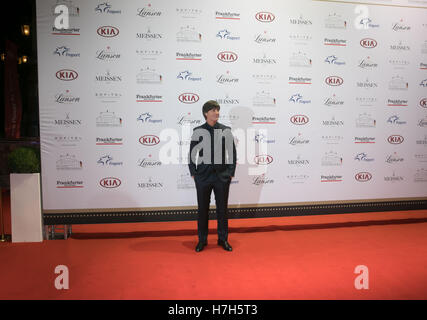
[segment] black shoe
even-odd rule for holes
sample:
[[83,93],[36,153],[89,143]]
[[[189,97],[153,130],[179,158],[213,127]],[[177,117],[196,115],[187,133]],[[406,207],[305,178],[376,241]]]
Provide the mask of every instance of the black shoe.
[[202,251],[207,244],[207,242],[201,242],[199,241],[196,247],[195,251],[198,252]]
[[218,240],[218,245],[222,246],[224,250],[228,251],[232,251],[232,247],[231,246],[227,241]]

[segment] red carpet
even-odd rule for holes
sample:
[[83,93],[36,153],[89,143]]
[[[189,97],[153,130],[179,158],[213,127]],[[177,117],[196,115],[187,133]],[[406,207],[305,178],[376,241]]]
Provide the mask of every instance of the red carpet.
[[[233,252],[226,252],[216,244],[216,221],[210,221],[209,245],[200,254],[194,251],[197,240],[196,221],[97,225],[74,225],[72,238],[65,240],[52,240],[39,243],[0,243],[0,299],[356,299],[427,299],[427,210],[421,211],[386,212],[313,216],[231,220],[229,241],[233,247]],[[58,275],[54,272],[56,265],[66,265],[69,270],[69,290],[57,290],[53,284]],[[357,290],[354,284],[357,275],[354,271],[357,265],[365,265],[369,271],[369,289]]]

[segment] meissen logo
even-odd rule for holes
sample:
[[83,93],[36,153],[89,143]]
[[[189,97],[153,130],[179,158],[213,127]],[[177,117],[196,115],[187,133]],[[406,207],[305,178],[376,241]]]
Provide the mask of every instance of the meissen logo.
[[160,138],[154,135],[145,135],[141,137],[140,136],[139,141],[140,143],[146,146],[152,146],[156,145],[160,143]]
[[193,93],[182,93],[178,98],[180,102],[187,104],[191,104],[195,103],[199,100],[199,96],[197,94]]
[[334,116],[333,115],[331,120],[323,120],[322,123],[323,126],[335,127],[339,127],[344,125],[344,121],[342,120],[336,120]]
[[387,140],[390,144],[399,144],[403,143],[404,139],[402,136],[398,135],[392,135],[388,137]]
[[119,33],[119,29],[113,26],[102,26],[97,29],[97,34],[100,36],[109,38],[114,37],[116,37]]
[[108,84],[113,82],[115,83],[120,82],[122,81],[122,77],[117,75],[112,75],[109,70],[107,70],[105,75],[96,75],[95,77],[95,81],[99,82],[103,82]]
[[269,23],[275,20],[275,15],[273,13],[267,12],[260,12],[256,13],[255,17],[258,21],[266,23]]
[[365,79],[367,80],[363,82],[361,81],[356,82],[356,86],[359,88],[370,89],[379,87],[377,86],[379,85],[375,82],[368,80],[370,79]]
[[82,124],[82,120],[72,119],[70,119],[69,113],[66,113],[66,115],[65,119],[58,119],[54,120],[54,124],[57,125],[66,127],[73,126],[81,125]]
[[410,46],[408,45],[403,44],[402,41],[399,41],[398,44],[391,44],[390,46],[390,50],[399,51],[410,51]]
[[55,55],[57,55],[61,57],[67,57],[71,58],[80,57],[80,53],[76,53],[70,52],[70,48],[69,48],[65,46],[59,46],[61,47],[57,47],[53,53]]
[[301,14],[299,18],[290,18],[289,20],[290,24],[297,25],[306,25],[304,26],[312,25],[312,21],[309,19],[305,19]]
[[55,95],[55,102],[62,104],[72,104],[79,103],[80,101],[80,97],[73,96],[68,89],[65,92],[61,93]]
[[150,27],[149,29],[148,27],[147,32],[143,33],[142,32],[136,33],[136,38],[140,39],[144,39],[149,41],[154,40],[162,39],[163,37],[163,35],[159,33],[155,33],[151,32]]
[[219,60],[223,62],[234,62],[238,59],[238,55],[236,53],[228,51],[226,51],[218,53],[217,57],[218,59]]
[[290,166],[297,167],[301,167],[305,166],[310,165],[310,161],[306,159],[302,159],[301,156],[302,155],[298,155],[296,159],[288,159],[288,165]]
[[119,187],[121,184],[121,180],[117,178],[113,177],[108,177],[101,179],[99,183],[101,187],[108,188],[108,189],[115,188]]
[[330,76],[325,79],[325,83],[330,86],[341,86],[343,83],[344,82],[342,78],[337,76]]
[[225,98],[223,98],[213,99],[221,105],[236,105],[240,104],[240,100],[235,98],[231,98],[228,93],[227,95],[226,93]]
[[147,181],[145,182],[139,182],[137,183],[137,187],[143,189],[147,189],[151,191],[163,188],[163,182],[154,182],[152,177],[149,177]]
[[343,39],[332,39],[324,38],[324,45],[333,46],[347,46],[347,40]]
[[78,74],[76,71],[68,69],[64,69],[57,71],[56,74],[55,73],[57,79],[64,81],[72,81],[78,78]]
[[253,58],[253,61],[251,61],[255,64],[268,65],[276,64],[277,63],[277,59],[272,58],[268,58],[266,54],[264,54],[262,58]]
[[371,48],[375,48],[377,45],[377,41],[373,39],[369,38],[365,38],[361,40],[360,39],[360,44],[362,47],[370,49]]
[[395,174],[397,173],[393,172],[392,176],[386,176],[384,177],[384,181],[389,182],[395,183],[396,182],[400,182],[404,180],[404,178],[405,177],[401,176]]
[[372,178],[372,174],[368,172],[360,172],[355,175],[355,180],[361,182],[366,182],[371,180]]

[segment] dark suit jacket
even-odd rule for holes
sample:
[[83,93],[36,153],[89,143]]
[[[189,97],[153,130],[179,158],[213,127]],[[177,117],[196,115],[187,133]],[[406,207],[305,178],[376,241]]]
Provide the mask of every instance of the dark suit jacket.
[[[236,167],[236,150],[233,136],[231,132],[231,128],[217,122],[213,127],[212,127],[205,122],[204,124],[193,129],[192,141],[190,145],[189,160],[189,166],[190,174],[196,178],[196,179],[205,180],[214,173],[223,181],[227,181],[234,176]],[[209,150],[203,150],[209,147],[210,145],[210,159],[208,158]],[[200,155],[196,164],[196,154]],[[210,142],[206,140],[204,144],[202,139],[210,139]],[[215,131],[216,129],[221,131],[217,131],[216,140],[215,137]],[[205,151],[205,158],[203,158],[203,151]],[[220,132],[223,136],[219,135]]]

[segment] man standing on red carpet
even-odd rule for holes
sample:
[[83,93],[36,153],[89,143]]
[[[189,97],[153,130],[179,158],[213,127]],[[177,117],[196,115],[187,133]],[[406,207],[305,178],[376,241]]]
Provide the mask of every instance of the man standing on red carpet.
[[207,245],[208,227],[208,214],[212,190],[214,191],[216,204],[218,239],[218,244],[228,251],[232,251],[232,247],[228,242],[228,201],[229,189],[231,181],[234,176],[236,167],[236,150],[232,133],[230,128],[218,122],[220,106],[216,101],[210,100],[205,103],[202,108],[202,113],[206,121],[203,125],[194,128],[190,146],[189,159],[189,168],[191,176],[194,178],[197,192],[198,212],[198,243],[196,247],[196,252],[200,252]]

